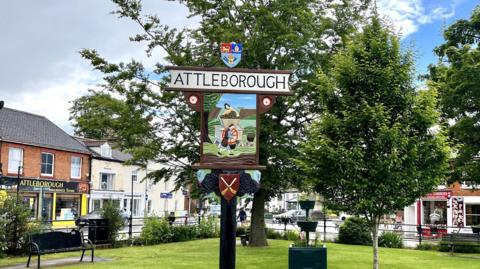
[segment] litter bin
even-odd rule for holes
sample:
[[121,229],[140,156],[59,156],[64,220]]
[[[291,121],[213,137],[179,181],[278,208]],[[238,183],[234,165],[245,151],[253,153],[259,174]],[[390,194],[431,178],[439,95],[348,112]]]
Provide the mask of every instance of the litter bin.
[[327,248],[311,247],[289,247],[289,269],[327,269]]
[[108,219],[89,219],[88,222],[88,239],[92,241],[93,244],[99,244],[108,243],[108,236],[109,232],[108,227]]

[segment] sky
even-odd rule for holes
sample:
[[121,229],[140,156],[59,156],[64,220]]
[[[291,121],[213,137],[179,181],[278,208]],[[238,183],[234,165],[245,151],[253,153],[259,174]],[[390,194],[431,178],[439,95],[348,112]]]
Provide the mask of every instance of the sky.
[[[163,62],[163,51],[156,49],[150,57],[144,56],[145,44],[129,42],[128,37],[140,32],[139,27],[127,19],[120,19],[110,13],[115,7],[109,0],[11,0],[2,2],[0,10],[0,100],[4,100],[8,107],[45,116],[69,133],[73,132],[69,119],[68,109],[71,105],[71,101],[87,93],[89,88],[94,88],[101,80],[101,74],[94,72],[87,62],[81,58],[78,52],[83,48],[94,49],[107,59],[114,62],[135,59],[143,61],[149,67],[158,61]],[[416,65],[418,74],[426,73],[428,64],[437,62],[432,49],[443,42],[442,29],[461,18],[469,18],[474,7],[480,3],[478,0],[378,0],[378,10],[381,15],[389,19],[397,31],[402,34],[402,45],[415,51],[417,59]],[[158,14],[163,23],[181,28],[194,26],[197,22],[195,18],[187,19],[188,10],[179,3],[159,0],[144,0],[144,11]]]

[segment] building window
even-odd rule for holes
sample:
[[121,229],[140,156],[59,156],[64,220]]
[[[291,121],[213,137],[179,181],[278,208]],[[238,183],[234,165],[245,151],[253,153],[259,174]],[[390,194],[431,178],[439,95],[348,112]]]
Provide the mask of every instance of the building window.
[[79,217],[80,207],[80,196],[57,195],[55,212],[56,216],[56,220],[73,220]]
[[24,172],[23,171],[23,149],[19,148],[9,148],[8,170],[9,173],[18,173],[18,170],[20,166],[20,173]]
[[71,160],[71,178],[78,179],[82,178],[81,177],[82,159],[81,157],[73,157],[72,155]]
[[150,214],[151,213],[152,205],[152,200],[148,200],[147,203],[147,213]]
[[140,199],[133,199],[133,208],[132,212],[134,216],[139,216],[141,212],[140,211]]
[[137,174],[137,170],[133,170],[132,173],[131,177],[132,181],[136,182],[137,180],[137,176],[138,178]]
[[471,226],[480,225],[480,204],[466,204],[466,224],[467,226]]
[[100,189],[103,190],[114,190],[114,174],[106,173],[100,173],[101,182],[100,183]]
[[112,156],[112,151],[110,145],[108,143],[104,143],[106,144],[101,145],[100,149],[100,153],[102,157],[104,157],[111,158]]
[[446,225],[447,223],[447,201],[423,201],[424,220],[424,224],[437,224]]
[[54,155],[50,153],[42,153],[41,156],[41,174],[44,175],[53,176],[54,159]]

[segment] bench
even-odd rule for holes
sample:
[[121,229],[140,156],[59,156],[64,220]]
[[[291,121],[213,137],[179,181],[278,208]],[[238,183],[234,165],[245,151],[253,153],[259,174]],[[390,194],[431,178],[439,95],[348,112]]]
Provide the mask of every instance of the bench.
[[442,243],[447,244],[449,249],[452,254],[454,251],[455,246],[477,247],[480,247],[480,236],[479,234],[467,233],[453,233],[444,235],[443,234]]
[[37,255],[37,268],[40,268],[40,255],[42,254],[75,251],[81,250],[82,254],[80,260],[82,262],[86,250],[91,249],[91,262],[94,262],[94,247],[92,243],[89,239],[84,239],[83,235],[80,231],[76,230],[72,230],[71,232],[54,231],[31,235],[29,243],[29,256],[27,264],[28,268],[33,254]]

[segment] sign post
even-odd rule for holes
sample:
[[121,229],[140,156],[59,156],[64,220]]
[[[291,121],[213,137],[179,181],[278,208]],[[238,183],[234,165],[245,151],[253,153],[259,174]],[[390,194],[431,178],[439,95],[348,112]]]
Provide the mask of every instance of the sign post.
[[199,112],[201,116],[201,128],[200,161],[192,166],[197,170],[197,178],[201,190],[206,193],[214,192],[221,197],[221,212],[220,269],[235,269],[236,223],[236,215],[237,197],[255,193],[259,188],[261,173],[266,167],[259,163],[259,151],[260,115],[271,109],[278,95],[291,95],[289,87],[289,79],[292,71],[269,70],[232,68],[240,62],[242,48],[241,44],[231,43],[222,43],[221,48],[221,59],[229,68],[175,67],[166,67],[170,71],[171,81],[166,90],[183,92],[187,103],[193,110]]

